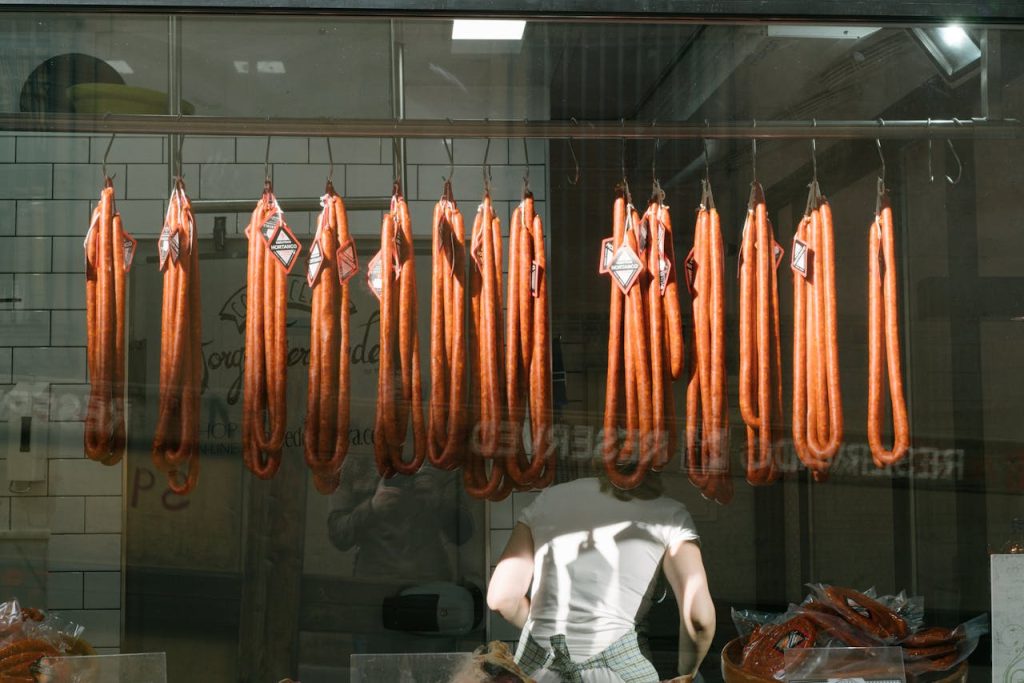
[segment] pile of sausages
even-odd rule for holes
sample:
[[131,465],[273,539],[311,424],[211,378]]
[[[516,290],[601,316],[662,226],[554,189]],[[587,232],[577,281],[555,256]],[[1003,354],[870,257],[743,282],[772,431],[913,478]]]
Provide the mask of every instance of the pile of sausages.
[[152,459],[155,466],[166,474],[170,489],[181,496],[195,488],[199,472],[199,436],[200,402],[203,367],[201,351],[200,282],[198,237],[189,199],[186,194],[183,181],[179,178],[170,197],[163,228],[158,243],[159,266],[163,273],[163,296],[162,300],[159,407],[157,424],[152,446]]
[[312,290],[307,406],[304,430],[304,454],[306,462],[312,472],[315,489],[324,495],[333,492],[339,486],[341,468],[349,447],[350,390],[349,317],[349,282],[359,269],[354,241],[350,237],[344,203],[335,191],[332,183],[328,182],[325,193],[321,198],[322,210],[318,217],[316,233],[309,250],[307,269],[307,283]]
[[279,467],[287,423],[286,382],[287,346],[287,275],[298,260],[299,243],[285,221],[283,213],[268,181],[245,232],[248,239],[246,332],[243,386],[242,443],[244,463],[258,478],[271,479]]
[[[426,456],[427,438],[423,412],[417,317],[417,302],[415,267],[411,219],[398,182],[394,185],[389,212],[383,216],[381,234],[381,249],[370,262],[367,275],[370,286],[380,303],[380,354],[374,440],[376,466],[380,476],[388,478],[398,474],[413,474],[418,471]],[[408,461],[403,458],[411,415],[412,426],[412,457]]]
[[[672,381],[683,373],[683,343],[670,213],[658,191],[642,218],[633,206],[627,186],[623,183],[613,206],[613,235],[602,243],[600,270],[611,277],[608,355],[602,453],[606,475],[615,486],[625,489],[637,487],[649,471],[662,469],[669,461],[675,449],[676,433]],[[622,404],[625,408],[625,430],[621,430]]]
[[93,212],[84,243],[86,274],[87,364],[90,387],[84,434],[84,449],[87,457],[108,465],[117,464],[123,456],[126,444],[125,409],[125,364],[124,341],[125,330],[126,274],[131,265],[136,245],[135,239],[124,230],[120,215],[116,210],[113,183],[107,177],[99,201]]

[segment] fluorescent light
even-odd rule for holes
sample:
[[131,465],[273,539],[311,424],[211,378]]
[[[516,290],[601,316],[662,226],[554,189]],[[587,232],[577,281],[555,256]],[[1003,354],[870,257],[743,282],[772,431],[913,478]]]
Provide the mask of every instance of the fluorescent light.
[[247,61],[234,61],[233,63],[236,71],[240,74],[248,74],[250,71],[250,63]]
[[453,21],[452,40],[521,40],[525,29],[526,20],[475,20],[457,19]]
[[966,33],[962,27],[956,24],[944,26],[939,29],[939,35],[945,44],[952,48],[959,48],[969,39]]
[[267,74],[283,74],[286,72],[283,62],[279,61],[257,61],[257,72]]
[[840,40],[844,39],[853,40],[864,38],[881,29],[877,27],[840,26],[814,25],[799,25],[769,24],[767,28],[768,37],[789,38],[802,38]]
[[107,60],[107,64],[120,74],[125,75],[134,73],[134,71],[125,60]]

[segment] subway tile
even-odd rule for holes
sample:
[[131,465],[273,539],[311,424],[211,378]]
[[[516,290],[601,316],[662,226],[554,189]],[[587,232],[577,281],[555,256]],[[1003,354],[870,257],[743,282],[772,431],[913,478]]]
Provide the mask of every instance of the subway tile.
[[381,222],[381,217],[380,212],[374,211],[365,211],[353,212],[349,211],[348,216],[350,234],[354,236],[366,236],[359,240],[359,245],[372,242],[374,237],[379,246],[379,241]]
[[51,347],[14,348],[13,357],[12,380],[15,384],[20,381],[49,382],[54,383],[65,382],[84,381],[86,377],[86,356],[84,348]]
[[[160,163],[164,161],[163,153],[165,140],[163,136],[119,136],[115,137],[109,151],[108,164],[125,163]],[[90,162],[94,164],[101,164],[108,145],[111,141],[110,136],[93,136],[91,140]],[[188,138],[186,138],[186,148],[188,145]]]
[[51,495],[117,496],[121,494],[122,487],[121,482],[122,465],[106,466],[88,459],[49,460],[49,478]]
[[45,273],[51,271],[51,239],[47,237],[0,237],[0,272],[11,272],[22,273],[26,272]]
[[50,384],[50,423],[61,422],[79,423],[84,420],[87,407],[90,387],[88,384]]
[[48,199],[52,197],[52,166],[48,164],[0,164],[0,198],[27,199]]
[[[85,502],[90,499],[77,496],[55,496],[49,498],[50,504],[50,529],[52,533],[75,533],[90,532],[86,527],[86,513]],[[81,442],[79,446],[81,451]]]
[[189,163],[214,164],[234,164],[236,160],[236,137],[186,136],[183,144],[182,159]]
[[167,166],[163,164],[129,164],[126,171],[126,188],[124,197],[128,199],[166,199],[170,193],[168,170]]
[[[548,141],[540,139],[528,139],[527,141],[529,160],[531,166],[538,165],[542,166],[546,165],[548,150]],[[508,142],[508,164],[522,166],[526,160],[524,153],[523,139],[510,139]]]
[[121,614],[119,609],[99,609],[87,610],[63,610],[62,615],[68,619],[83,626],[85,630],[84,636],[93,647],[118,647],[120,643],[120,632]]
[[15,497],[11,499],[10,518],[10,528],[15,531],[38,530],[50,530],[50,499],[46,497]]
[[445,142],[440,139],[410,139],[406,141],[406,164],[448,164],[448,156],[445,147]]
[[0,348],[0,384],[11,384],[11,379],[12,353],[12,349],[8,348]]
[[[304,137],[271,137],[269,157],[271,163],[307,163],[309,159],[309,139]],[[258,162],[262,164],[267,157],[267,143],[265,137],[239,136],[236,141],[236,162],[241,163],[253,163]],[[332,152],[335,147],[332,142]]]
[[14,295],[14,274],[0,274],[0,310],[9,310],[15,308]]
[[31,163],[35,162],[50,163],[87,163],[89,159],[89,141],[88,137],[52,136],[41,137],[31,136],[18,136],[16,146],[16,162],[21,163]]
[[83,244],[83,236],[63,236],[53,237],[51,251],[52,255],[51,268],[52,272],[61,273],[84,273],[85,258]]
[[[202,213],[194,216],[198,232],[201,237],[208,237],[212,236],[215,223],[215,219],[219,216],[225,218],[225,227],[227,236],[231,236],[239,232],[238,223],[240,215],[227,213],[223,214],[212,214]],[[244,218],[246,225],[250,217],[247,214]]]
[[77,236],[81,244],[88,227],[92,209],[92,202],[83,200],[26,200],[17,201],[17,234],[22,236],[35,235],[60,235]]
[[15,307],[21,309],[69,309],[85,307],[85,282],[81,274],[15,274],[14,279],[14,297],[20,300],[15,302]]
[[390,194],[393,181],[392,167],[388,165],[374,165],[352,164],[346,166],[345,197],[386,196]]
[[209,163],[202,166],[200,176],[201,196],[205,199],[252,199],[254,203],[259,199],[265,177],[264,164],[219,164]]
[[492,557],[492,561],[496,561],[506,546],[511,536],[511,529],[493,529],[489,531],[489,540]]
[[74,571],[78,570],[95,571],[118,571],[121,565],[121,536],[117,534],[55,534],[50,536],[48,548],[48,566],[51,571]]
[[[335,161],[336,171],[343,165],[359,163],[365,163],[376,164],[382,162],[382,141],[377,138],[331,138],[331,152]],[[311,138],[309,142],[309,162],[314,163],[327,163],[329,160],[325,138]],[[388,141],[388,153],[390,156],[390,141]]]
[[[425,237],[431,237],[431,233],[433,217],[433,211],[436,201],[426,200],[409,200],[408,203],[413,232],[414,237],[420,236]],[[471,221],[467,221],[471,227]]]
[[491,529],[511,529],[515,524],[513,501],[511,496],[499,502],[493,503],[489,503],[490,521],[490,525]]
[[14,235],[16,232],[17,209],[15,200],[0,200],[0,235]]
[[[53,164],[53,198],[58,199],[89,199],[98,200],[103,187],[103,181],[101,170],[94,165],[88,164]],[[109,164],[106,170],[114,182],[115,198],[123,198],[125,194],[125,164]]]
[[81,346],[86,344],[86,314],[83,309],[76,310],[54,310],[50,312],[50,346]]
[[119,609],[121,605],[121,572],[86,572],[84,576],[84,607],[88,609]]
[[[318,164],[314,165],[284,164],[277,163],[274,168],[274,189],[276,196],[280,199],[289,198],[305,198],[322,196],[324,190],[329,166]],[[344,167],[335,167],[334,182],[335,187],[345,187],[345,176]]]
[[90,533],[120,533],[122,529],[122,501],[120,496],[90,496],[85,499],[85,532]]
[[0,137],[0,162],[15,162],[16,137],[12,136]]
[[[45,497],[48,492],[47,481],[43,481],[23,482],[19,481],[16,489],[12,492],[14,498],[27,497]],[[0,483],[9,481],[7,473],[7,459],[0,459]],[[5,512],[9,526],[10,512],[10,508],[6,506]]]
[[10,497],[0,497],[0,531],[6,531],[10,529]]
[[36,310],[16,310],[14,311],[0,311],[0,346],[47,346],[49,342],[49,312]]
[[[84,439],[84,422],[58,422],[51,419],[48,428],[48,457],[52,459],[57,458],[80,458],[84,457],[83,443]],[[51,385],[51,400],[53,387],[58,385]]]
[[64,572],[56,572],[50,571],[47,577],[47,605],[49,609],[81,609],[83,605],[83,572],[78,571]]
[[137,238],[144,236],[153,236],[158,235],[162,228],[164,218],[165,200],[126,199],[117,201],[117,207],[122,219],[122,223],[125,230]]

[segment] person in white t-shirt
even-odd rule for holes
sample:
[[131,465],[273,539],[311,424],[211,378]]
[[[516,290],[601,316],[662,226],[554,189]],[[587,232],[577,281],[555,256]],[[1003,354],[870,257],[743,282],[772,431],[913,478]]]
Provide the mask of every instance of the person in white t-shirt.
[[602,478],[585,478],[547,488],[521,514],[490,581],[487,604],[523,632],[516,652],[516,662],[540,683],[563,681],[594,683],[657,683],[659,676],[644,651],[645,643],[637,637],[636,624],[648,611],[659,567],[663,569],[676,597],[680,616],[678,673],[671,683],[690,683],[709,648],[715,629],[715,612],[708,588],[697,532],[684,504],[660,495],[660,478],[653,473],[645,484],[633,491],[620,491]]

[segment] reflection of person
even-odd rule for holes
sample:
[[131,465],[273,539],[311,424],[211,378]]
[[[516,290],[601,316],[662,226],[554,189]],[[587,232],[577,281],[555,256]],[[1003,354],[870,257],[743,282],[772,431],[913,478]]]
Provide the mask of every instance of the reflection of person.
[[415,475],[382,479],[377,474],[373,458],[354,455],[345,460],[341,474],[341,484],[332,498],[332,511],[328,519],[328,534],[333,545],[343,551],[356,548],[354,576],[415,581],[451,579],[455,576],[454,559],[450,549],[458,534],[458,516],[457,495],[453,474],[425,466]]
[[715,611],[708,589],[697,534],[691,518],[683,503],[660,496],[660,480],[653,474],[648,483],[631,492],[620,492],[603,479],[585,478],[548,488],[523,512],[493,573],[488,592],[488,605],[522,630],[515,661],[540,683],[564,681],[649,683],[658,681],[658,674],[643,650],[645,645],[635,628],[649,607],[659,567],[663,568],[677,599],[680,616],[678,674],[673,682],[690,683],[709,648],[715,629]]

